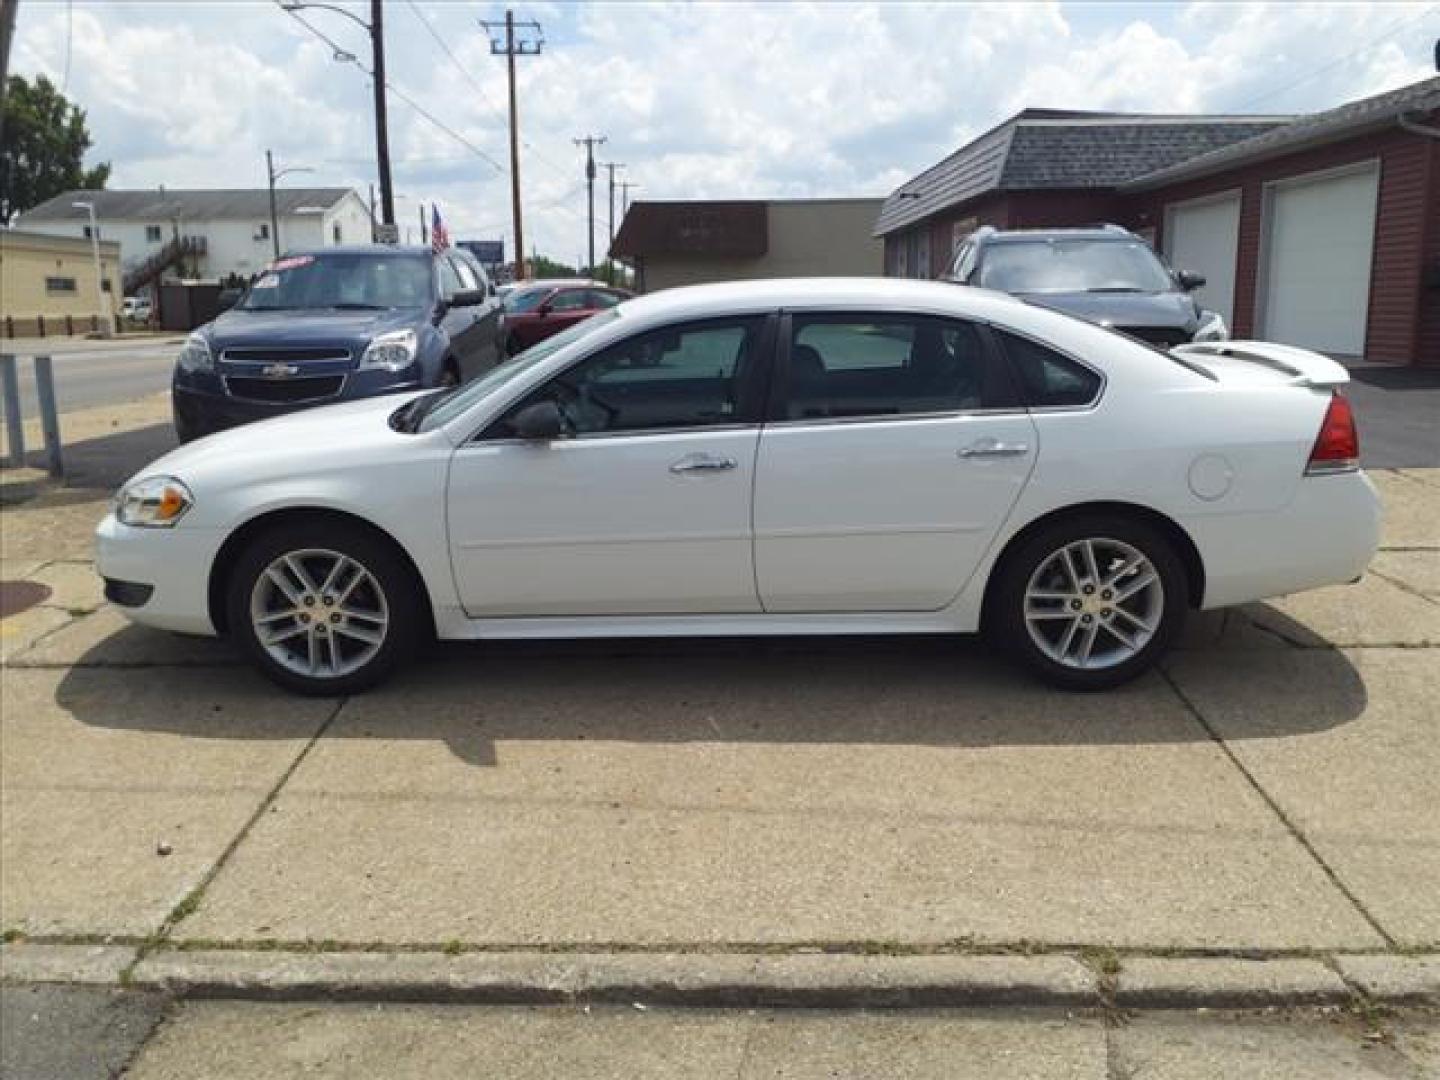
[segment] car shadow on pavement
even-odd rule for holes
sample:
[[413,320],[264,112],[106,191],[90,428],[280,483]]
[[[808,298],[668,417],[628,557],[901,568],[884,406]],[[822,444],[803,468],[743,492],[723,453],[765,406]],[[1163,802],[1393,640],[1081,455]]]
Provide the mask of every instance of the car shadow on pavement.
[[[66,490],[110,493],[150,462],[178,446],[173,427],[169,421],[62,444]],[[19,502],[50,488],[50,483],[43,478],[23,484],[6,484],[6,502]],[[45,469],[47,465],[44,446],[27,446],[26,464],[36,469]]]
[[[389,684],[348,701],[325,737],[440,741],[470,765],[494,766],[497,742],[534,740],[657,743],[709,742],[910,745],[949,747],[1132,745],[1205,742],[1211,735],[1162,673],[1152,673],[1121,689],[1097,694],[1068,693],[1043,686],[974,637],[918,636],[453,643],[436,645]],[[226,645],[129,627],[96,644],[58,685],[57,702],[81,721],[99,728],[153,731],[208,739],[307,738],[314,734],[313,714],[285,708],[291,698],[245,666],[235,664]],[[1305,678],[1286,681],[1284,710],[1260,708],[1225,716],[1227,739],[1271,739],[1324,731],[1350,722],[1362,713],[1368,700],[1363,679],[1344,653],[1331,647],[1298,649],[1250,628],[1257,641],[1231,640],[1176,651],[1167,667],[1181,665],[1187,682],[1270,677],[1286,657],[1306,657]],[[119,664],[135,663],[169,640],[173,666],[123,671],[122,678],[187,684],[184,700],[173,707],[162,690],[119,707],[109,692]],[[1291,622],[1290,640],[1315,639],[1312,631]],[[1269,608],[1266,623],[1281,629],[1286,617]]]

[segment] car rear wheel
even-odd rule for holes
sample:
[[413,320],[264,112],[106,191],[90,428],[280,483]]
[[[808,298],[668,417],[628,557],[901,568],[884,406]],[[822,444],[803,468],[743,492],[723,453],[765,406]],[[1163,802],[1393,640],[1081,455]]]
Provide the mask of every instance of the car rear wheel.
[[308,695],[341,695],[361,691],[382,682],[412,651],[422,625],[420,601],[412,573],[389,544],[364,530],[339,523],[315,522],[280,526],[261,535],[241,556],[231,579],[227,602],[228,625],[244,651],[267,676],[289,690]]
[[1012,653],[1049,683],[1069,689],[1105,689],[1131,680],[1149,668],[1167,649],[1184,621],[1187,603],[1185,569],[1169,542],[1159,531],[1139,520],[1087,517],[1059,521],[1024,541],[1004,562],[993,609],[1002,640]]

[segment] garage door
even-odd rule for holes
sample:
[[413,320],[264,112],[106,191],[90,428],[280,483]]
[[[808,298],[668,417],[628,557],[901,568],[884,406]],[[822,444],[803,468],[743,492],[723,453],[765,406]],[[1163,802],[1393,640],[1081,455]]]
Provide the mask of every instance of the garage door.
[[1201,202],[1177,204],[1167,208],[1165,230],[1165,253],[1172,267],[1202,274],[1207,284],[1194,293],[1203,307],[1220,312],[1228,326],[1233,326],[1234,283],[1237,258],[1240,198],[1236,195]]
[[1357,357],[1363,354],[1365,337],[1378,188],[1378,166],[1368,166],[1361,170],[1275,184],[1269,190],[1266,286],[1262,324],[1265,338],[1334,354]]

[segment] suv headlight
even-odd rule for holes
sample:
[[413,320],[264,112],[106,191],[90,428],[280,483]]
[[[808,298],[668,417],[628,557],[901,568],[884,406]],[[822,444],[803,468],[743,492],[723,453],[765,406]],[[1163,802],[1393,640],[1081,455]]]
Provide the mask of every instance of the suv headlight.
[[121,488],[114,500],[114,512],[121,523],[130,526],[164,528],[172,527],[193,505],[193,497],[187,487],[176,478],[167,476],[154,476],[135,481]]
[[1207,310],[1201,313],[1199,326],[1192,339],[1197,342],[1218,341],[1228,340],[1230,335],[1222,316],[1217,312]]
[[402,370],[413,362],[417,346],[417,335],[411,328],[384,333],[373,339],[363,355],[360,365],[360,369],[379,369],[393,372]]
[[178,364],[181,370],[189,372],[214,371],[213,357],[208,342],[203,335],[197,332],[189,335],[178,357]]

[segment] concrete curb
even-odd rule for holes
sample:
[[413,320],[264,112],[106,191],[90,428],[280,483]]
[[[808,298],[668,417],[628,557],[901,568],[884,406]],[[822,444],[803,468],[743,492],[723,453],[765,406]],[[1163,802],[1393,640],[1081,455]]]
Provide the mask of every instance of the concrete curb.
[[188,998],[489,1004],[635,1004],[708,1007],[880,1008],[990,1006],[1091,1008],[1112,1005],[1127,1009],[1254,1008],[1350,1003],[1361,997],[1384,1005],[1440,1005],[1440,956],[1343,955],[1332,960],[1126,957],[1105,980],[1077,957],[1066,955],[924,955],[485,952],[310,952],[241,949],[157,950],[137,962],[134,947],[18,942],[0,949],[0,978],[6,983],[122,984]]

